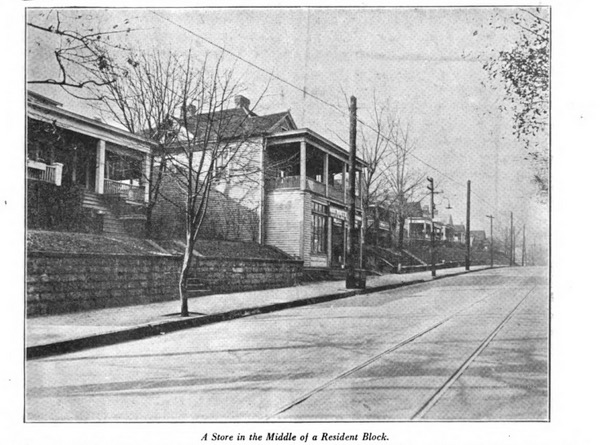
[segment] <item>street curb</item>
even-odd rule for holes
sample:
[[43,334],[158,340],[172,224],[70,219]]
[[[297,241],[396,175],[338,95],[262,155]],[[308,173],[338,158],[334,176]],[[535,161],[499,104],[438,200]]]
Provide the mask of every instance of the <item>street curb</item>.
[[364,289],[353,290],[286,302],[233,310],[216,314],[159,322],[116,331],[34,346],[26,347],[26,360],[37,359],[132,341],[162,335],[173,332],[260,314],[275,312],[287,309],[322,303],[350,297],[384,291],[450,277],[492,269],[488,267],[483,269],[464,271],[446,275],[433,277],[429,279],[419,279],[398,283],[385,285]]

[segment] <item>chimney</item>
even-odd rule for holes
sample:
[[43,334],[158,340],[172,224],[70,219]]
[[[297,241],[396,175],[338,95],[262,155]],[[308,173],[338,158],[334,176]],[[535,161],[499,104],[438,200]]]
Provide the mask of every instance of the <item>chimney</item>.
[[250,106],[250,100],[244,96],[240,95],[236,95],[235,98],[235,103],[236,107],[241,108],[242,108],[248,111]]

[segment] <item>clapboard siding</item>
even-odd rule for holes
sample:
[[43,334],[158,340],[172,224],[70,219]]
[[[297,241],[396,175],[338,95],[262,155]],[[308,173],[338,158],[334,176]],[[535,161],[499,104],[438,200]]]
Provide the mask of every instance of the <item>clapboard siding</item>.
[[309,193],[304,193],[303,200],[303,210],[304,214],[303,219],[303,254],[302,258],[305,266],[310,266],[311,245],[312,215],[312,195]]
[[305,193],[297,190],[291,190],[281,191],[277,190],[269,193],[266,198],[266,221],[265,225],[266,239],[267,244],[277,247],[290,255],[298,258],[301,254],[300,250],[304,208],[304,197]]

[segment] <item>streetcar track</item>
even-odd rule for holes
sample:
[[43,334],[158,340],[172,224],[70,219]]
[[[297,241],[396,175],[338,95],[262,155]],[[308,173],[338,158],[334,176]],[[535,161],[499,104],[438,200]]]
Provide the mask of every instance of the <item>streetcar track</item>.
[[[476,305],[498,293],[500,291],[496,289],[485,296],[433,324],[426,329],[407,338],[389,348],[354,367],[334,377],[323,384],[309,391],[285,405],[272,414],[266,417],[265,420],[269,420],[279,415],[304,402],[316,394],[322,391],[333,384],[366,367],[375,362],[384,356],[389,354],[408,344],[434,330],[462,313],[467,311]],[[530,293],[535,287],[528,292]],[[525,296],[521,302],[527,297]]]
[[521,305],[533,291],[536,286],[533,286],[526,294],[515,306],[490,334],[473,352],[462,364],[448,379],[445,383],[438,388],[435,392],[418,410],[411,418],[411,420],[415,420],[422,419],[427,412],[431,410],[452,385],[453,385],[480,354],[490,343],[513,316]]

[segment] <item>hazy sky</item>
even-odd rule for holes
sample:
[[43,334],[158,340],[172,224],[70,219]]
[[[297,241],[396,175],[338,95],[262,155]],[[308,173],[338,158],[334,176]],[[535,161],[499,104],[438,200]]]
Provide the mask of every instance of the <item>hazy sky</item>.
[[[507,14],[515,11],[486,8],[449,8],[325,9],[321,8],[269,9],[169,9],[155,10],[158,14],[223,47],[343,110],[347,108],[345,94],[357,96],[360,120],[370,122],[369,111],[376,96],[378,103],[385,103],[408,125],[418,148],[415,153],[424,163],[413,158],[413,166],[433,177],[445,194],[436,198],[442,210],[450,201],[454,223],[464,223],[466,218],[466,180],[472,180],[472,229],[490,229],[486,214],[496,215],[496,223],[509,223],[509,212],[513,211],[518,224],[526,223],[530,232],[544,234],[547,227],[547,208],[535,202],[529,167],[524,158],[526,151],[512,134],[511,121],[497,110],[501,94],[491,88],[477,55],[507,47],[516,37],[516,30],[494,31],[488,25],[490,17],[496,12]],[[254,103],[269,82],[269,90],[257,109],[260,114],[290,110],[299,127],[307,127],[344,146],[348,133],[348,117],[326,105],[230,56],[225,59],[235,66],[246,87],[245,95]],[[139,29],[128,37],[130,45],[199,52],[220,52],[217,48],[170,22],[144,9],[120,10],[87,10],[85,19],[108,27],[129,17],[132,27]],[[28,59],[30,76],[55,69],[48,53],[49,45],[29,45]],[[64,103],[67,109],[82,111],[82,106],[56,88],[46,87],[37,90]]]

